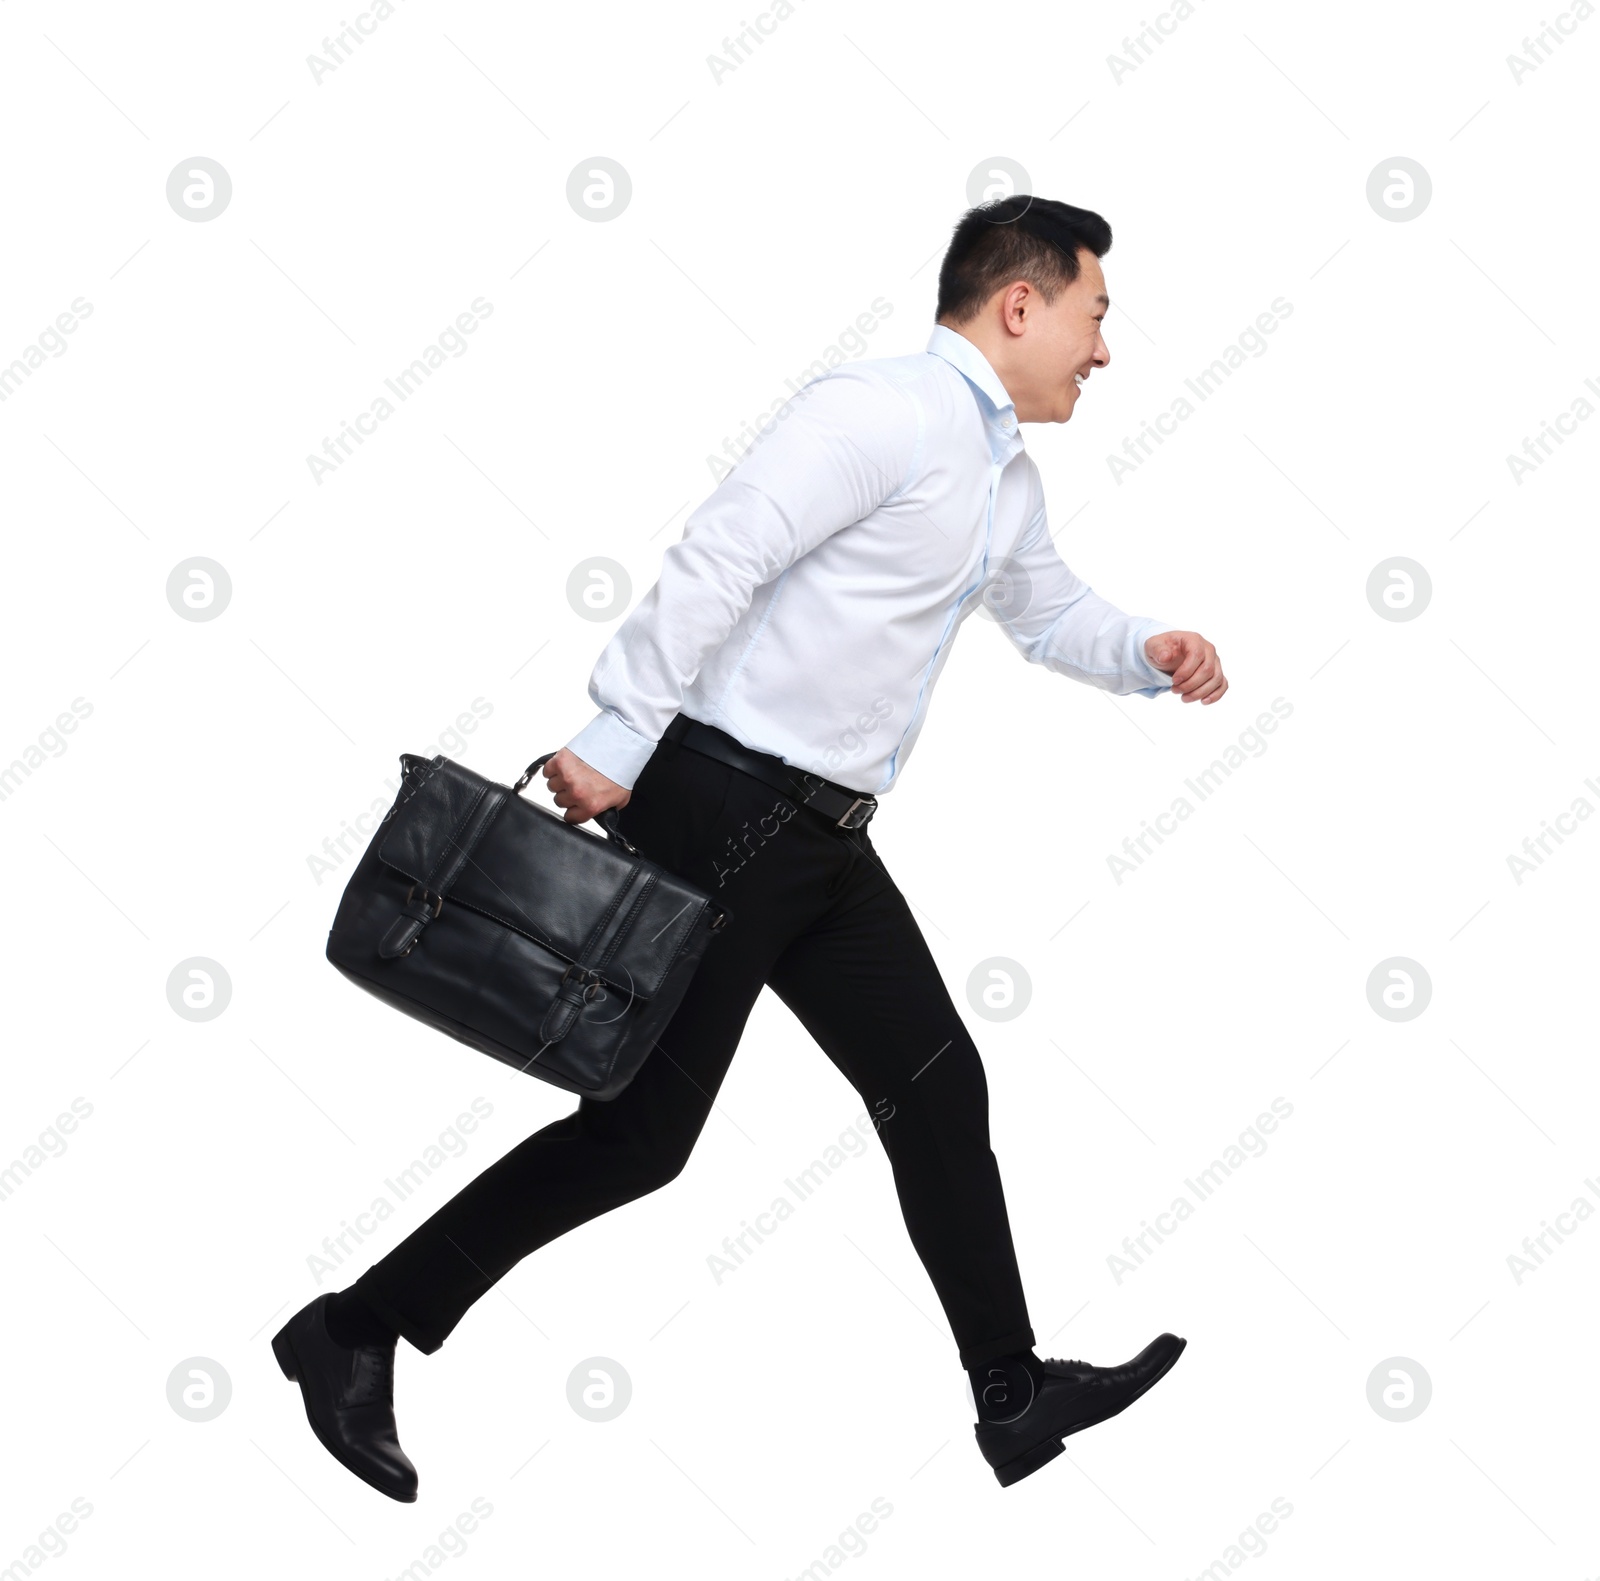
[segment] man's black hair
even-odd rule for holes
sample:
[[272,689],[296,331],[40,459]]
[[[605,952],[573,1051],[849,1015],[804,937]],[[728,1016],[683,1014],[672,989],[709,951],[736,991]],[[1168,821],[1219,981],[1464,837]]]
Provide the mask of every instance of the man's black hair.
[[1079,248],[1087,248],[1096,258],[1104,256],[1112,244],[1112,231],[1107,221],[1097,213],[1021,192],[968,210],[956,225],[941,266],[935,319],[957,324],[970,321],[996,291],[1020,279],[1038,288],[1047,305],[1080,275]]

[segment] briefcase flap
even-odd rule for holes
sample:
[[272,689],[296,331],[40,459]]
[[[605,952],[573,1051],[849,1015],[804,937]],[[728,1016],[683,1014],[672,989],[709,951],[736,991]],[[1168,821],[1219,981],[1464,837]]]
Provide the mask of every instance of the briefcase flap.
[[[596,970],[612,990],[646,1000],[655,993],[697,926],[709,926],[707,897],[674,875],[577,826],[446,758],[401,754],[405,780],[377,853],[381,862],[424,888],[443,871],[470,829],[477,837],[445,896],[438,927],[451,906],[463,905],[546,947],[565,960]],[[482,830],[481,804],[491,790],[504,795],[504,804]]]

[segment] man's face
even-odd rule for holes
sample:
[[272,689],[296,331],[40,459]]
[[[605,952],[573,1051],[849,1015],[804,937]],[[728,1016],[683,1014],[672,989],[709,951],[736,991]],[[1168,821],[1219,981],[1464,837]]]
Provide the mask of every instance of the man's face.
[[1086,249],[1079,249],[1080,276],[1058,295],[1054,303],[1048,305],[1036,291],[1029,296],[1025,311],[1027,328],[1014,350],[1021,365],[1023,390],[1015,396],[1019,422],[1066,422],[1071,416],[1080,397],[1079,378],[1087,379],[1093,369],[1107,367],[1110,355],[1102,334],[1102,322],[1109,305],[1104,278],[1098,259]]

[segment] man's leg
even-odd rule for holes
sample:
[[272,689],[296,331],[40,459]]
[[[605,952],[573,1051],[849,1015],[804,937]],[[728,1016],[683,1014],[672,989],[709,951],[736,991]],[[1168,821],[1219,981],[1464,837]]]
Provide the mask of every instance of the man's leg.
[[869,1111],[884,1114],[877,1131],[889,1157],[907,1230],[938,1294],[960,1350],[961,1365],[970,1369],[1034,1345],[996,1160],[989,1144],[987,1084],[981,1058],[954,1005],[912,914],[862,830],[845,838],[858,843],[829,910],[781,953],[767,981],[861,1095]]
[[[356,1281],[352,1293],[378,1320],[426,1353],[437,1350],[468,1309],[523,1257],[575,1226],[664,1185],[680,1173],[701,1131],[771,964],[789,940],[829,904],[823,890],[834,843],[821,826],[794,836],[770,814],[775,792],[709,758],[664,741],[642,772],[619,824],[647,856],[727,903],[732,919],[713,940],[667,1030],[630,1084],[610,1102],[583,1098],[574,1112],[542,1128],[489,1167]],[[731,875],[730,841],[739,841],[744,866]],[[763,819],[772,836],[770,850],[761,849]]]
[[467,1310],[528,1253],[588,1220],[664,1186],[682,1170],[701,1131],[762,982],[766,958],[736,935],[715,941],[668,1028],[631,1083],[612,1101],[580,1100],[576,1110],[534,1133],[485,1170],[356,1281],[355,1292],[386,1323],[424,1353],[436,1351]]

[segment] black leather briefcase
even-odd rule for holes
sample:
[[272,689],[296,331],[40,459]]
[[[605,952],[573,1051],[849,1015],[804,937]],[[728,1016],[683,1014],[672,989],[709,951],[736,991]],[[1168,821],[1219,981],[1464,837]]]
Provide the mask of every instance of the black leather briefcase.
[[482,1052],[569,1091],[608,1101],[633,1078],[677,1007],[710,941],[730,915],[706,894],[647,859],[624,839],[607,813],[608,837],[595,834],[518,794],[552,753],[535,760],[512,788],[494,783],[448,758],[402,754],[403,784],[345,887],[327,940],[326,957],[346,976],[387,1003]]

